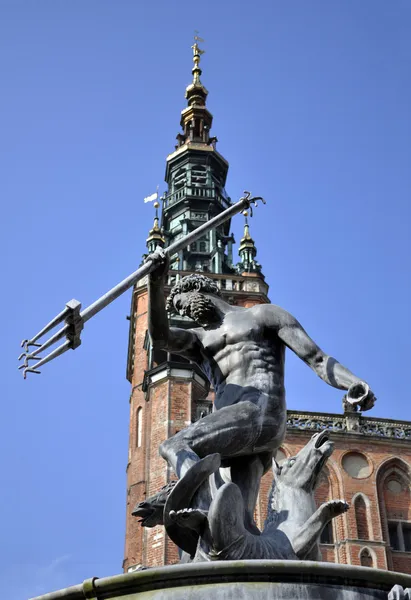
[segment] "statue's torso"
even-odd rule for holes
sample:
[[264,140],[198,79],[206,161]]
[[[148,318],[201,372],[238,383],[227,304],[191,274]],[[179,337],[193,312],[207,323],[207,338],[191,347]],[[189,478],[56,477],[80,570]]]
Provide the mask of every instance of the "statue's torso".
[[278,337],[275,327],[269,324],[264,317],[264,306],[232,311],[226,315],[222,324],[213,329],[202,329],[198,335],[202,348],[203,362],[202,366],[212,380],[216,393],[216,408],[248,399],[257,403],[260,394],[282,401],[284,397],[284,368],[285,348],[282,342]]

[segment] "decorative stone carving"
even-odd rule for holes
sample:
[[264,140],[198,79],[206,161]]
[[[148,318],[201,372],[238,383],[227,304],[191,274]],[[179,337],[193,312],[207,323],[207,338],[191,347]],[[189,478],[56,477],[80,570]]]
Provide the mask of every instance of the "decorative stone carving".
[[370,419],[365,419],[360,426],[360,433],[371,436],[378,437],[402,439],[411,440],[411,428],[409,427],[409,423],[386,423],[379,421],[374,421]]
[[326,429],[335,432],[352,432],[357,434],[381,438],[394,438],[398,440],[411,440],[411,428],[409,422],[387,421],[375,418],[368,417],[364,417],[358,412],[347,412],[343,415],[331,414],[328,415],[311,413],[299,413],[295,411],[288,411],[287,428],[292,429],[319,431]]
[[292,414],[288,416],[287,423],[287,428],[294,429],[320,431],[326,430],[331,431],[339,431],[343,432],[347,430],[347,426],[344,418],[336,416],[325,417],[321,416],[314,416],[301,414],[301,415]]

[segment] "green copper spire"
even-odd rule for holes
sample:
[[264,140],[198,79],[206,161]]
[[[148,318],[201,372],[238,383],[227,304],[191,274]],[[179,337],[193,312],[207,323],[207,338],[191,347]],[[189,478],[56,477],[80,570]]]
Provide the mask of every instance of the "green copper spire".
[[[214,118],[206,105],[208,92],[201,80],[202,71],[200,67],[201,56],[204,52],[198,45],[205,40],[195,36],[192,48],[193,54],[192,82],[188,85],[185,91],[187,106],[182,110],[180,123],[182,132],[177,135],[177,144],[174,151],[167,158],[165,180],[168,186],[167,192],[164,197],[161,223],[163,235],[167,246],[226,209],[232,203],[225,190],[225,185],[229,164],[217,150],[217,138],[209,136]],[[180,252],[177,260],[171,259],[171,270],[179,270],[191,272],[228,273],[236,273],[232,263],[230,222],[226,222]]]
[[239,273],[248,272],[261,273],[261,266],[255,259],[257,251],[255,243],[250,234],[250,230],[248,220],[248,212],[244,211],[245,220],[243,237],[240,242],[239,250],[239,254],[241,261],[237,266]]
[[159,205],[158,201],[154,202],[155,214],[153,226],[149,232],[149,236],[146,241],[146,243],[149,253],[153,253],[157,246],[164,247],[165,243],[161,230],[159,226],[159,222],[158,211]]

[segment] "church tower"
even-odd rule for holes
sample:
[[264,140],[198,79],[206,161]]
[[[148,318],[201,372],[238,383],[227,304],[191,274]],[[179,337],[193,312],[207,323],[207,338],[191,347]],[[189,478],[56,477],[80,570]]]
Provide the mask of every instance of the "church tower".
[[[143,566],[159,566],[179,561],[177,547],[166,536],[163,527],[143,528],[131,513],[136,504],[148,498],[175,477],[158,453],[160,443],[210,411],[212,407],[213,393],[208,380],[198,366],[179,356],[152,348],[147,330],[147,279],[142,279],[135,285],[132,295],[127,367],[127,377],[131,384],[129,443],[127,469],[127,500],[125,553],[123,565],[124,571],[129,572]],[[185,93],[187,104],[181,114],[181,128],[174,151],[167,157],[165,177],[167,191],[161,198],[161,215],[158,214],[160,203],[155,201],[155,219],[147,239],[147,253],[152,253],[157,246],[166,247],[230,206],[231,200],[225,189],[229,164],[217,150],[217,138],[210,135],[213,117],[206,105],[208,92],[201,80],[200,58],[203,53],[196,38],[193,47],[193,78]],[[257,250],[250,233],[247,212],[244,233],[239,246],[240,263],[233,263],[233,238],[228,221],[171,257],[167,292],[182,277],[194,272],[200,272],[215,280],[225,300],[232,304],[246,307],[268,302],[268,287],[256,258]],[[172,316],[172,325],[187,328],[194,324],[188,317]]]

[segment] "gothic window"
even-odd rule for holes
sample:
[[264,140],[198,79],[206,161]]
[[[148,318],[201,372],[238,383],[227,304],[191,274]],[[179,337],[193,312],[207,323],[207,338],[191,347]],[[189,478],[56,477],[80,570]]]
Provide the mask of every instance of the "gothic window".
[[395,550],[400,550],[400,545],[398,531],[398,524],[393,522],[392,522],[388,524],[389,535],[389,539],[391,547]]
[[320,539],[320,543],[323,544],[333,544],[334,542],[333,535],[332,522],[329,522],[324,528],[321,534]]
[[390,521],[388,524],[389,539],[390,545],[393,550],[405,552],[411,552],[411,523],[399,521]]
[[355,514],[357,529],[357,538],[363,540],[368,540],[369,538],[367,509],[366,504],[362,496],[358,496],[355,501]]
[[405,551],[411,551],[411,523],[407,523],[403,522],[401,524],[404,546]]
[[383,529],[384,539],[393,551],[407,552],[411,552],[411,499],[410,488],[411,482],[409,465],[400,459],[393,459],[384,464],[379,472],[377,482],[380,510],[383,521]]
[[200,242],[200,252],[206,252],[206,242]]
[[190,249],[192,252],[196,252],[197,250],[197,244],[198,243],[194,242],[190,244]]
[[136,427],[136,435],[137,433],[136,441],[136,445],[137,447],[141,447],[142,443],[142,407],[137,408]]
[[361,566],[368,567],[373,567],[373,559],[370,551],[366,548],[364,548],[361,552],[360,556],[360,560]]

